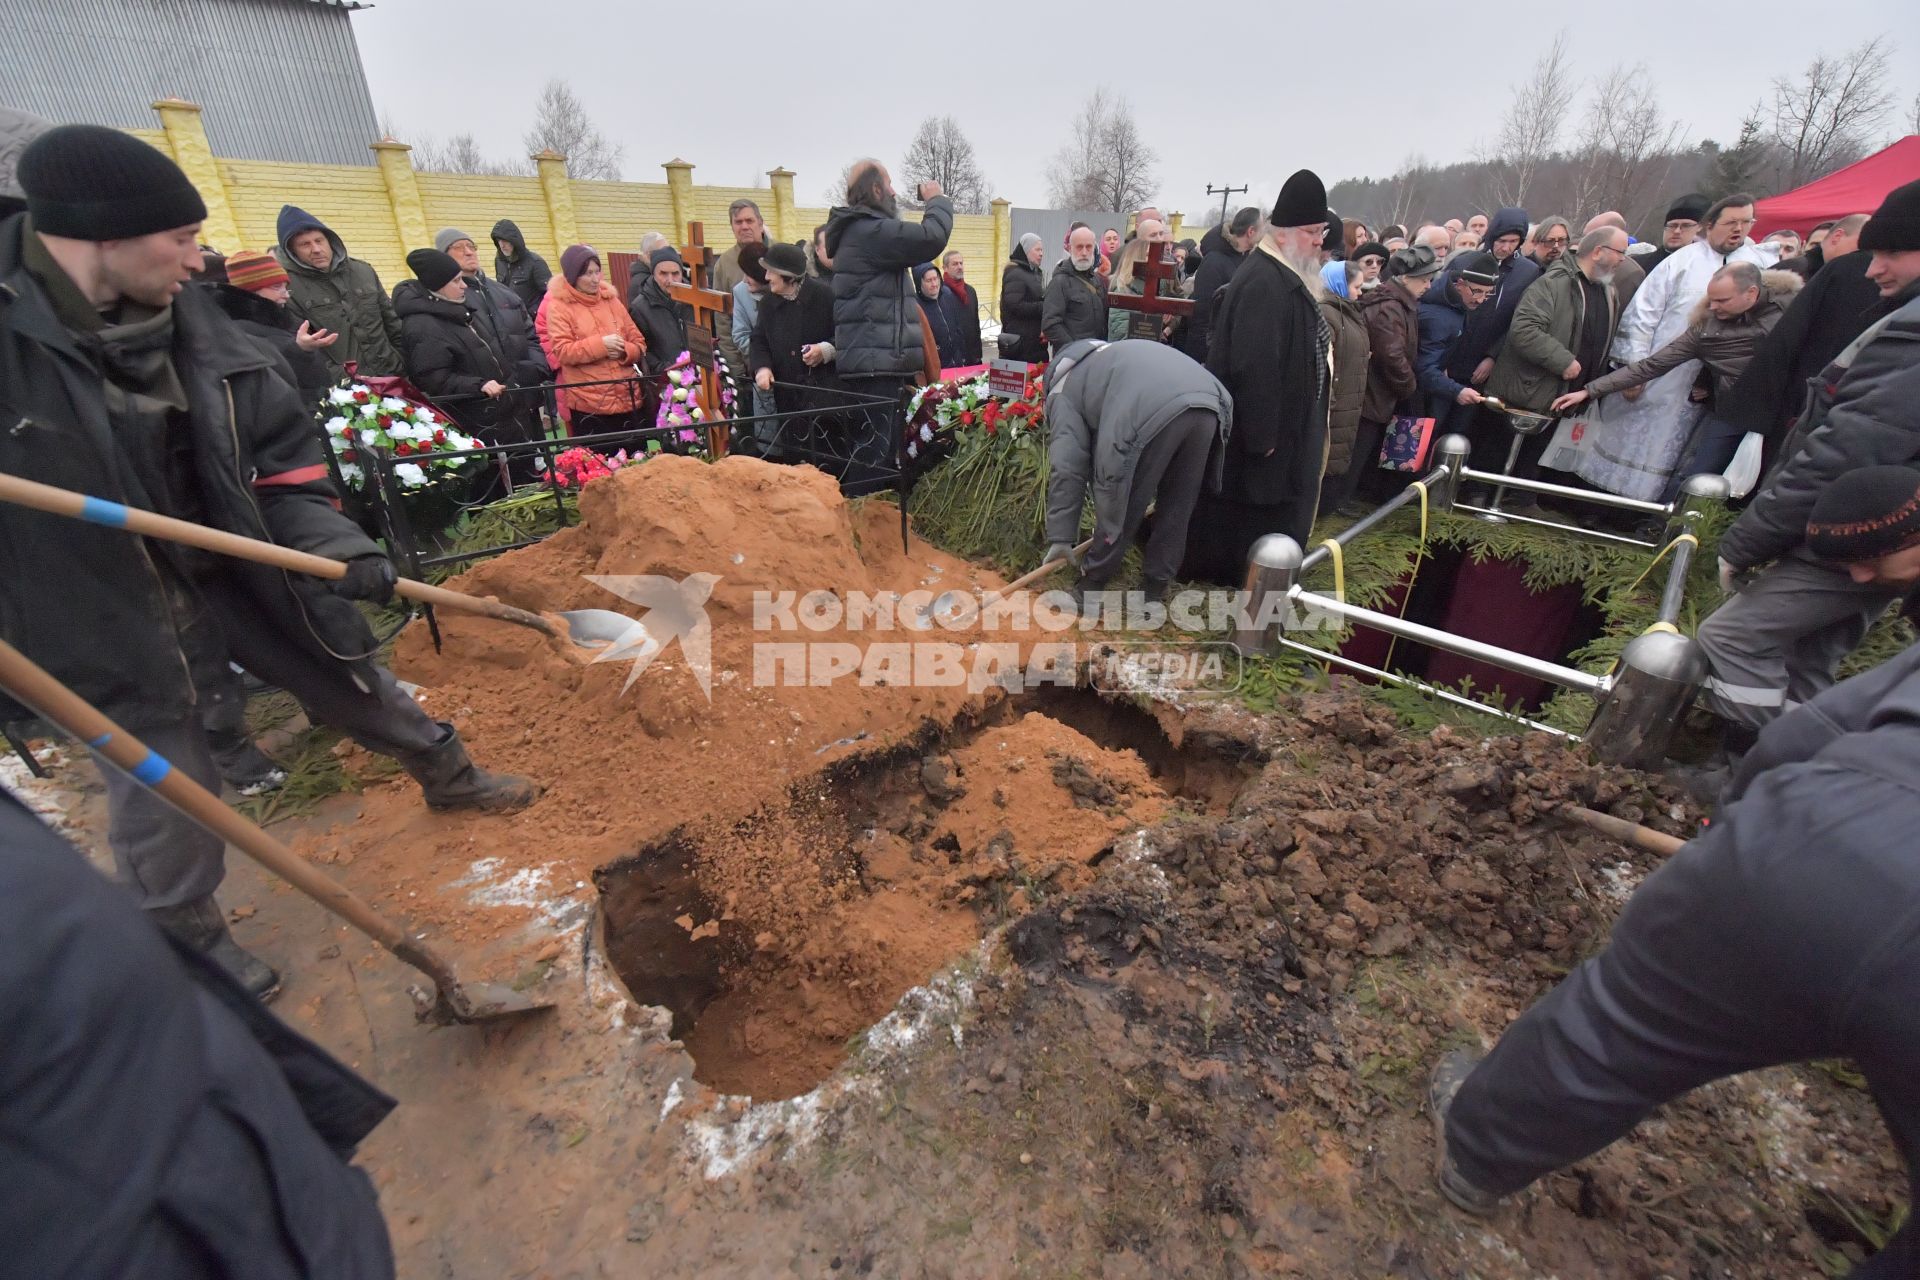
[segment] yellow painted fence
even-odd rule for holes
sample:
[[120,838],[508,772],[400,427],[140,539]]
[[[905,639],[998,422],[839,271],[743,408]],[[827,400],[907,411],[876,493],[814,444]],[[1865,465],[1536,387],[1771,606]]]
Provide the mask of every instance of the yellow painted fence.
[[[406,277],[405,254],[430,245],[438,229],[454,226],[473,236],[489,269],[488,236],[496,220],[510,218],[557,272],[559,250],[572,243],[589,243],[605,251],[636,251],[643,233],[657,231],[685,244],[688,222],[702,221],[708,245],[732,244],[727,208],[736,198],[754,199],[776,239],[804,242],[828,213],[824,208],[794,206],[794,174],[780,167],[770,171],[765,189],[695,185],[693,164],[678,158],[663,163],[666,182],[649,183],[576,180],[567,175],[565,158],[548,152],[535,156],[537,177],[501,177],[416,172],[408,145],[387,139],[370,143],[371,167],[307,165],[214,157],[196,104],[170,99],[154,103],[158,127],[128,131],[173,156],[200,190],[209,210],[204,240],[223,252],[274,247],[279,209],[291,203],[332,227],[353,255],[374,265],[389,288]],[[991,215],[957,215],[950,245],[966,254],[968,278],[979,294],[985,318],[996,319],[1001,269],[1011,250],[1010,205],[996,199]]]

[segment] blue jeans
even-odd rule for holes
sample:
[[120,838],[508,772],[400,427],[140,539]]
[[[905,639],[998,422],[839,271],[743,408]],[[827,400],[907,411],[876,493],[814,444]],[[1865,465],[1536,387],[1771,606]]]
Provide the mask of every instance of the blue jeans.
[[1662,500],[1670,502],[1676,497],[1683,482],[1694,474],[1721,474],[1731,462],[1745,434],[1745,429],[1733,426],[1709,412],[1701,420],[1693,432],[1688,450],[1670,478]]

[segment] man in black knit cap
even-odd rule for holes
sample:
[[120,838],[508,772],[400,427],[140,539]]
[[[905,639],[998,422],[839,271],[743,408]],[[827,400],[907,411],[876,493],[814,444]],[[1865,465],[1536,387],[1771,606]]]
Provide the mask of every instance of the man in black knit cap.
[[[201,719],[205,694],[232,660],[297,697],[314,721],[340,728],[369,749],[393,756],[422,784],[431,807],[501,810],[529,804],[536,791],[527,780],[491,775],[473,765],[452,726],[430,719],[377,661],[378,646],[354,600],[388,600],[397,578],[382,549],[339,512],[307,405],[276,368],[275,358],[236,328],[204,290],[182,288],[203,263],[197,237],[207,209],[174,161],[120,130],[65,125],[44,133],[21,154],[18,175],[28,209],[0,224],[0,471],[343,561],[348,573],[334,584],[0,503],[0,635],[203,786],[220,788]],[[223,844],[130,778],[106,767],[111,816],[109,838],[119,874],[159,925],[220,964],[257,996],[277,991],[278,974],[233,941],[213,895],[224,874]]]

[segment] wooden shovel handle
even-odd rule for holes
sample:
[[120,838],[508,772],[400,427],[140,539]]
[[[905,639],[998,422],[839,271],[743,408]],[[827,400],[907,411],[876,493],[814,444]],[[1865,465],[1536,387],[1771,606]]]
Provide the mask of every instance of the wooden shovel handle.
[[[324,579],[339,580],[347,574],[344,562],[154,513],[13,476],[0,474],[0,500],[106,527],[123,530]],[[542,615],[485,599],[403,578],[396,585],[396,594],[408,599],[495,618],[557,636],[558,630]]]
[[410,964],[422,970],[443,986],[453,980],[451,967],[423,943],[377,913],[371,906],[242,816],[7,643],[0,641],[0,689],[94,750],[188,816]]
[[1622,842],[1649,852],[1670,857],[1678,853],[1686,847],[1687,841],[1620,818],[1575,805],[1566,805],[1560,811],[1595,830]]
[[[1016,579],[994,594],[994,599],[1025,588],[1042,579],[1063,565],[1070,563],[1066,558],[1047,562],[1026,574]],[[1073,549],[1075,556],[1083,555],[1092,547],[1094,539],[1090,537]]]

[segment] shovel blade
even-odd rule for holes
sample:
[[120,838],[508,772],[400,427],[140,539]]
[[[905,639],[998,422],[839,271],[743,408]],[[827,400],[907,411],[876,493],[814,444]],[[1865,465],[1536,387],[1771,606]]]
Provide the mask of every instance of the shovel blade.
[[584,609],[563,612],[558,615],[565,623],[572,642],[583,647],[604,647],[620,641],[641,626],[636,620],[614,611],[599,609]]
[[420,987],[412,990],[420,1020],[443,1024],[460,1023],[469,1024],[514,1018],[551,1009],[555,1004],[550,1000],[537,1000],[502,984],[488,983],[462,983],[449,981],[437,986],[430,994]]

